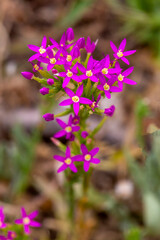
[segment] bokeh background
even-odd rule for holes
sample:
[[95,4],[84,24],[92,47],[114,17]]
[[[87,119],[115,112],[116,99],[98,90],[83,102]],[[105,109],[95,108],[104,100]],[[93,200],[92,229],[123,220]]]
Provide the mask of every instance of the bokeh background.
[[[135,69],[131,77],[138,84],[134,86],[125,86],[123,93],[113,95],[112,99],[101,103],[103,107],[115,104],[116,108],[115,115],[108,120],[97,136],[96,142],[101,148],[99,156],[102,160],[102,164],[94,170],[92,178],[90,196],[91,206],[88,211],[86,231],[81,239],[106,240],[136,240],[145,239],[149,240],[160,239],[160,152],[159,148],[160,140],[160,35],[160,0],[34,0],[0,0],[0,205],[4,206],[8,221],[12,222],[14,218],[19,216],[20,208],[23,204],[28,211],[39,210],[39,220],[42,224],[42,228],[32,232],[34,238],[45,240],[56,239],[60,232],[66,232],[66,226],[63,220],[63,211],[65,207],[62,187],[64,180],[63,175],[56,174],[57,164],[52,156],[59,151],[49,138],[57,131],[58,127],[55,122],[45,124],[41,115],[49,110],[55,112],[60,111],[56,99],[49,103],[47,98],[40,96],[39,91],[40,86],[36,82],[24,79],[21,75],[20,71],[32,71],[32,66],[27,62],[32,53],[27,47],[27,44],[39,45],[44,35],[59,40],[63,32],[69,27],[73,27],[76,39],[83,36],[90,36],[94,42],[99,39],[97,47],[93,55],[99,60],[103,54],[112,54],[109,43],[111,39],[117,46],[125,36],[127,40],[127,50],[137,49],[137,53],[129,57],[130,63]],[[94,128],[100,119],[92,115],[90,127]],[[123,67],[128,68],[123,63]]]

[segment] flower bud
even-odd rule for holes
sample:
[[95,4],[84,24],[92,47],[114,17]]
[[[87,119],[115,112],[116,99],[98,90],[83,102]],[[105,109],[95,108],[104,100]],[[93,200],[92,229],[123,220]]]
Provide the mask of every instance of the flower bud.
[[81,136],[83,137],[81,138],[86,138],[88,136],[88,132],[86,131],[82,131]]
[[113,105],[111,106],[110,107],[105,109],[104,114],[110,117],[112,117],[114,113],[115,109],[115,106]]
[[77,43],[78,48],[81,49],[85,47],[85,38],[83,37],[78,39],[76,45]]
[[40,93],[43,95],[45,95],[49,93],[49,88],[44,87],[40,89]]
[[34,74],[30,72],[21,72],[22,76],[27,79],[31,80],[33,78]]
[[52,79],[48,79],[47,82],[48,85],[53,85],[54,84],[54,80]]
[[45,120],[46,121],[50,121],[54,120],[54,114],[48,113],[47,113],[43,115],[43,117]]
[[52,72],[54,74],[58,73],[59,72],[55,69],[53,69]]
[[78,47],[79,46],[75,46],[73,50],[73,57],[78,58],[80,55],[80,51]]
[[68,28],[66,32],[66,40],[70,42],[74,39],[74,32],[72,28]]

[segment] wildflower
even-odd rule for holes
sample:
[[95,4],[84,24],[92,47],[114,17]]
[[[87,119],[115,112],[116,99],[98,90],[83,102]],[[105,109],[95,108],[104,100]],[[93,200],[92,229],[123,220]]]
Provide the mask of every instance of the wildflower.
[[82,138],[86,138],[88,136],[88,132],[86,131],[82,131],[81,136]]
[[54,158],[58,161],[62,162],[63,163],[61,167],[59,168],[57,172],[58,172],[58,173],[63,171],[69,167],[72,170],[70,171],[77,172],[77,169],[75,165],[74,164],[75,161],[80,161],[82,160],[82,156],[80,155],[78,155],[71,157],[71,152],[69,147],[67,145],[66,151],[66,155],[67,156],[63,157],[59,155],[54,155]]
[[81,149],[83,156],[84,166],[84,170],[87,172],[89,169],[91,163],[97,164],[101,162],[100,161],[98,158],[94,158],[94,156],[98,153],[99,149],[100,148],[95,148],[90,151],[88,151],[87,147],[83,144],[81,144]]
[[31,80],[33,78],[34,74],[30,72],[21,72],[22,76],[27,79]]
[[56,120],[57,122],[63,129],[58,132],[55,134],[54,135],[55,138],[59,138],[63,136],[66,136],[66,139],[73,139],[72,133],[75,132],[79,131],[80,127],[78,126],[72,126],[72,115],[70,115],[69,119],[68,124],[67,124],[60,119],[57,118]]
[[99,72],[99,68],[95,68],[94,65],[95,62],[92,56],[91,55],[88,61],[87,68],[86,68],[81,64],[79,62],[78,66],[80,70],[83,74],[84,75],[80,75],[81,79],[83,79],[83,80],[88,78],[92,81],[94,82],[98,82],[98,78],[94,75],[97,74]]
[[45,95],[49,93],[49,88],[44,87],[40,89],[40,93],[43,95]]
[[4,222],[5,216],[3,212],[3,207],[0,207],[0,229],[7,227],[6,226],[6,224]]
[[7,238],[7,240],[12,240],[16,238],[17,236],[15,232],[13,231],[8,231]]
[[71,79],[72,79],[78,82],[81,82],[81,78],[78,76],[77,75],[78,71],[77,68],[77,64],[75,64],[71,69],[69,66],[65,65],[64,64],[65,72],[61,72],[57,74],[57,76],[64,77],[63,83],[62,86],[64,89],[68,84]]
[[110,107],[105,109],[104,114],[110,117],[112,117],[114,113],[115,109],[115,106],[113,105],[111,106]]
[[133,85],[138,84],[136,82],[126,77],[129,75],[130,75],[134,68],[135,67],[131,67],[129,68],[122,73],[120,73],[117,75],[117,79],[119,88],[121,88],[122,90],[123,86],[123,82],[127,84]]
[[47,49],[49,48],[46,48],[47,44],[47,40],[46,36],[44,36],[41,44],[41,47],[40,47],[33,45],[29,44],[31,45],[28,45],[28,48],[33,51],[37,53],[35,54],[31,57],[29,59],[30,62],[34,60],[39,58],[41,56],[45,57],[46,55],[47,57]]
[[120,59],[124,62],[129,65],[129,61],[124,57],[127,56],[128,56],[135,53],[136,51],[137,50],[133,50],[124,52],[124,51],[126,44],[126,39],[123,39],[121,43],[120,44],[118,50],[117,48],[112,41],[110,41],[110,45],[112,49],[114,52],[114,56],[116,59]]
[[77,45],[79,49],[83,49],[85,46],[85,39],[86,38],[82,37],[78,39],[76,43],[76,45]]
[[120,70],[117,68],[109,68],[110,66],[110,59],[108,54],[107,56],[98,63],[97,67],[99,67],[99,72],[103,75],[108,78],[111,78],[111,75],[118,72]]
[[90,54],[94,51],[96,46],[98,42],[98,40],[94,43],[93,41],[92,43],[90,37],[87,37],[87,40],[85,48],[88,54],[89,52]]
[[71,42],[73,39],[74,41],[74,32],[72,28],[68,28],[66,32],[66,41]]
[[59,45],[53,38],[49,38],[51,42],[53,45],[52,44],[51,48],[56,48],[60,50],[65,49],[65,50],[69,48],[69,47],[73,45],[73,43],[66,45],[66,33],[64,32],[60,40],[60,41]]
[[73,104],[73,108],[76,115],[78,115],[80,106],[80,104],[92,104],[92,101],[86,98],[82,97],[81,96],[83,92],[83,85],[80,85],[76,92],[76,94],[71,90],[69,88],[65,88],[65,92],[70,96],[70,98],[63,101],[58,105],[63,106],[65,106]]
[[61,52],[59,50],[54,56],[54,53],[52,49],[48,49],[47,52],[48,54],[48,58],[40,56],[38,59],[39,61],[45,63],[49,65],[47,65],[47,69],[48,71],[52,70],[55,65],[59,65],[63,64],[63,61],[59,60],[59,57]]
[[62,52],[65,59],[66,64],[68,65],[72,65],[72,61],[73,61],[80,56],[80,51],[77,45],[75,45],[72,49],[70,53],[66,52],[68,51],[63,50]]
[[53,85],[54,84],[54,80],[50,78],[47,80],[47,84],[49,85]]
[[54,120],[54,114],[48,113],[47,113],[43,115],[43,117],[45,120],[46,121],[50,121]]
[[115,86],[111,86],[115,83],[115,79],[113,78],[109,79],[106,83],[106,81],[105,77],[101,76],[100,77],[100,85],[97,86],[97,88],[105,93],[106,97],[110,99],[111,97],[111,92],[119,92],[123,90]]
[[25,210],[22,206],[21,210],[22,218],[23,219],[19,219],[15,220],[15,223],[19,225],[20,224],[22,224],[24,226],[24,230],[27,235],[30,234],[30,228],[29,230],[30,225],[32,227],[40,227],[41,225],[41,224],[31,219],[35,218],[38,215],[38,211],[35,211],[33,212],[28,215],[27,215]]

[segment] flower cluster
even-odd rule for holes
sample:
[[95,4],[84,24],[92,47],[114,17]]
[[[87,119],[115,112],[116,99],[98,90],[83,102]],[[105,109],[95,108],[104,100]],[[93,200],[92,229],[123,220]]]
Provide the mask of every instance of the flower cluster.
[[[120,66],[119,59],[129,65],[129,61],[126,57],[136,52],[137,50],[125,51],[126,39],[121,42],[117,49],[113,42],[109,42],[114,53],[112,61],[109,55],[103,56],[101,60],[95,60],[92,54],[98,42],[92,42],[89,36],[86,40],[83,36],[77,40],[74,40],[74,33],[72,28],[68,28],[63,34],[59,43],[52,38],[49,38],[51,44],[47,45],[47,37],[45,35],[40,46],[28,45],[29,49],[36,53],[28,59],[33,67],[34,74],[29,72],[22,72],[23,76],[28,79],[33,79],[41,83],[42,87],[39,92],[43,95],[54,96],[59,92],[68,97],[59,103],[59,106],[66,107],[66,111],[56,115],[49,113],[44,114],[43,117],[46,121],[51,121],[55,119],[62,129],[54,135],[54,138],[59,138],[64,137],[71,142],[71,150],[69,145],[66,150],[66,157],[54,156],[55,159],[63,163],[58,172],[65,170],[66,168],[70,168],[72,172],[77,172],[77,168],[81,167],[83,161],[84,170],[88,172],[91,163],[97,164],[101,161],[93,156],[98,153],[99,148],[93,148],[93,140],[94,134],[97,130],[90,131],[86,129],[86,122],[91,114],[97,114],[111,117],[115,110],[115,106],[103,109],[99,107],[100,102],[102,98],[110,99],[113,92],[122,92],[124,84],[134,85],[136,82],[128,78],[134,68],[130,67],[124,71]],[[67,123],[56,117],[67,115],[70,113],[68,123]],[[43,78],[34,75],[37,71]],[[72,151],[74,156],[70,156]],[[85,60],[83,58],[86,53]],[[100,129],[98,125],[96,129]]]
[[[30,230],[29,227],[39,227],[42,225],[32,219],[34,218],[38,215],[38,211],[31,212],[28,216],[24,208],[23,207],[21,208],[22,218],[20,219],[15,220],[15,224],[18,225],[22,225],[24,228],[24,233],[28,235],[30,234]],[[13,226],[15,225],[6,224],[5,221],[5,216],[3,211],[3,207],[0,207],[0,229],[7,233],[7,236],[0,235],[0,240],[12,240],[17,238],[18,236],[15,230],[13,229],[18,229]]]

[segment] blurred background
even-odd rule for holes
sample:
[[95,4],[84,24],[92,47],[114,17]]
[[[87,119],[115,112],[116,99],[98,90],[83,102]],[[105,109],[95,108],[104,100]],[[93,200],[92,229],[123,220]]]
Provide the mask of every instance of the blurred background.
[[[59,234],[66,231],[66,225],[62,215],[65,207],[63,188],[64,176],[56,174],[57,165],[52,156],[59,151],[49,138],[56,132],[58,127],[55,122],[45,124],[42,118],[42,114],[49,111],[58,112],[57,101],[49,102],[47,98],[39,95],[39,86],[36,82],[24,79],[21,75],[20,71],[32,71],[32,66],[27,62],[32,53],[28,48],[27,44],[39,45],[44,35],[59,40],[63,32],[69,27],[73,27],[76,39],[83,36],[90,36],[93,41],[100,39],[93,55],[99,60],[103,53],[113,55],[109,43],[111,39],[118,46],[123,38],[127,37],[127,50],[137,49],[137,53],[129,57],[130,63],[135,69],[131,77],[138,84],[134,86],[126,86],[121,94],[113,94],[111,100],[102,102],[102,108],[115,104],[116,108],[114,116],[108,120],[97,136],[96,143],[101,147],[99,156],[103,163],[94,170],[89,195],[90,206],[88,210],[86,230],[82,239],[105,240],[137,240],[144,239],[149,240],[160,239],[160,143],[160,34],[160,0],[27,0],[0,0],[0,205],[4,206],[8,221],[12,222],[19,212],[22,205],[30,212],[39,209],[39,220],[42,224],[42,229],[33,230],[33,238],[45,240],[56,239]],[[99,118],[92,116],[90,125],[92,129],[99,122]],[[121,62],[123,67],[128,68]]]

